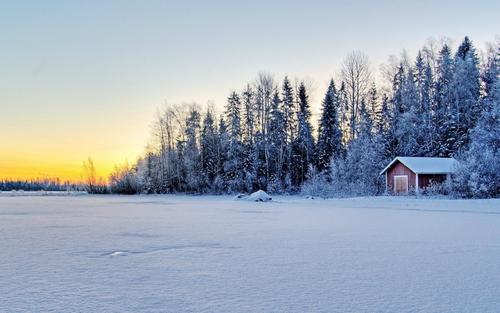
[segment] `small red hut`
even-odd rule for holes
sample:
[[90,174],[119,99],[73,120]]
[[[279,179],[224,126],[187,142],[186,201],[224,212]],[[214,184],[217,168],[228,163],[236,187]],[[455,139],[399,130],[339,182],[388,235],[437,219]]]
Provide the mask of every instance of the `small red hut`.
[[452,158],[415,157],[396,157],[381,171],[380,175],[385,174],[386,180],[386,193],[403,194],[407,193],[411,190],[418,192],[430,186],[431,182],[439,183],[445,181],[453,171],[458,162]]

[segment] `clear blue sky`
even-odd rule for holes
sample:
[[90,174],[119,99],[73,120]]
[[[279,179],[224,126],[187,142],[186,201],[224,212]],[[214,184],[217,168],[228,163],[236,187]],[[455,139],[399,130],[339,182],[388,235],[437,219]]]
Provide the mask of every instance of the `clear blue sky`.
[[149,125],[156,109],[166,100],[170,103],[195,101],[203,104],[212,99],[220,108],[231,89],[239,89],[260,71],[268,71],[280,78],[285,74],[314,80],[318,95],[314,97],[316,108],[329,78],[337,73],[340,62],[351,50],[362,50],[368,54],[375,69],[392,54],[398,55],[404,47],[412,55],[430,37],[439,38],[446,36],[456,43],[468,34],[479,49],[483,49],[486,42],[493,41],[500,31],[500,1],[335,1],[1,1],[0,13],[0,174],[9,172],[30,173],[34,176],[52,171],[58,166],[67,166],[73,174],[86,156],[91,155],[107,169],[112,162],[132,161],[142,150],[148,139]]

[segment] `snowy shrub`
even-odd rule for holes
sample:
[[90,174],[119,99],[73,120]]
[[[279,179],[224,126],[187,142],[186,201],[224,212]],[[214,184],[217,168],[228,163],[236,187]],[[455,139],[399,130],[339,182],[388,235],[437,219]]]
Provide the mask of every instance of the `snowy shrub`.
[[135,194],[140,192],[141,190],[139,182],[135,169],[131,168],[127,165],[122,167],[116,167],[114,171],[111,174],[109,180],[109,188],[112,193],[125,194]]
[[303,185],[301,189],[301,194],[305,196],[312,196],[325,198],[332,197],[339,194],[336,191],[327,174],[323,173],[319,173],[314,175],[307,180]]
[[427,196],[433,196],[431,197],[442,196],[451,195],[452,193],[452,185],[450,180],[446,180],[442,182],[431,182],[429,186],[422,191],[423,194]]
[[494,152],[488,149],[482,150],[484,151],[468,152],[466,157],[458,167],[452,178],[452,183],[453,191],[457,193],[459,196],[473,198],[498,197],[500,193],[500,151]]

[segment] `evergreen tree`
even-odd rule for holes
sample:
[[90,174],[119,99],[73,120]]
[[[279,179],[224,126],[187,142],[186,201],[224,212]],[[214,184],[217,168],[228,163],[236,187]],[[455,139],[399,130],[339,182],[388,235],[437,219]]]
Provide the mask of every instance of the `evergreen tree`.
[[432,119],[432,129],[434,132],[433,138],[435,139],[432,143],[432,149],[434,156],[447,157],[453,153],[452,140],[453,133],[452,116],[450,110],[450,106],[452,102],[452,95],[453,65],[450,49],[447,45],[444,45],[441,50],[438,58],[437,79],[435,83],[434,102],[434,107]]
[[452,100],[450,108],[451,115],[449,120],[451,135],[447,139],[448,148],[453,155],[468,148],[469,140],[469,133],[474,127],[481,112],[479,103],[480,89],[480,77],[478,64],[479,62],[474,47],[467,36],[458,49],[454,59],[454,69],[452,85]]
[[214,181],[213,186],[213,190],[220,193],[227,191],[227,185],[225,171],[224,166],[228,160],[229,142],[229,135],[226,123],[222,114],[219,119],[218,132],[216,148],[216,169],[217,175]]
[[200,121],[201,117],[199,111],[193,107],[190,111],[188,118],[186,120],[186,127],[185,131],[186,135],[185,148],[183,156],[185,171],[185,176],[183,176],[188,191],[193,191],[198,192],[203,183],[199,149],[198,142],[200,127]]
[[242,94],[243,116],[243,120],[244,122],[243,127],[244,131],[243,138],[245,145],[249,146],[253,145],[254,141],[254,135],[255,113],[254,115],[255,106],[254,101],[255,95],[249,83]]
[[283,189],[283,183],[288,169],[285,164],[287,144],[287,136],[284,125],[285,123],[284,115],[281,109],[282,102],[277,91],[275,93],[273,99],[273,103],[271,108],[270,117],[269,135],[268,139],[269,141],[268,145],[269,159],[271,160],[270,171],[270,178],[268,190],[281,192]]
[[140,184],[141,182],[143,192],[150,194],[156,191],[154,179],[155,170],[154,169],[154,161],[155,155],[150,151],[148,151],[145,156],[140,162],[138,167],[140,172],[139,176],[141,179]]
[[299,87],[298,92],[298,101],[297,124],[298,133],[294,144],[292,161],[294,165],[293,184],[296,186],[300,186],[307,176],[309,168],[312,163],[314,154],[314,139],[312,135],[313,129],[310,120],[311,114],[308,94],[304,83],[302,82]]
[[500,194],[500,81],[497,80],[491,87],[489,96],[485,101],[489,102],[484,106],[487,108],[482,114],[476,126],[473,130],[471,136],[471,144],[456,172],[453,179],[453,188],[462,195],[468,197],[498,197]]
[[377,90],[374,84],[373,84],[371,88],[369,89],[368,94],[368,110],[370,115],[373,122],[374,127],[382,122],[381,108],[379,104]]
[[241,123],[241,102],[237,92],[232,92],[228,99],[226,109],[226,116],[228,123],[229,144],[228,149],[227,159],[224,165],[224,169],[228,190],[230,192],[235,192],[244,191],[245,185],[242,168],[243,162],[243,146],[241,140],[242,136]]
[[209,109],[204,116],[200,142],[201,150],[201,160],[204,183],[204,188],[210,188],[214,181],[217,176],[217,149],[218,139],[216,127],[214,119],[211,110]]
[[281,110],[283,118],[282,127],[285,135],[283,148],[285,152],[283,163],[284,163],[283,174],[284,176],[291,175],[292,167],[293,167],[292,160],[292,144],[296,135],[296,119],[295,100],[293,88],[287,76],[285,76],[282,87],[281,100]]
[[373,127],[373,122],[366,106],[366,101],[362,100],[360,104],[360,117],[357,129],[357,137],[350,142],[345,157],[332,161],[331,175],[332,191],[335,195],[350,196],[382,193],[384,189],[384,183],[382,177],[378,174],[385,164],[385,160],[382,148],[371,131]]
[[431,122],[432,114],[432,109],[433,77],[432,68],[429,62],[425,61],[420,50],[416,58],[415,70],[415,80],[418,97],[418,107],[416,111],[419,118],[418,125],[417,141],[419,144],[416,155],[425,156],[433,155],[432,154],[433,131]]
[[243,126],[242,124],[243,132],[243,162],[242,166],[244,172],[246,189],[249,191],[253,190],[257,182],[257,174],[258,160],[255,139],[255,94],[249,83],[242,94],[243,116]]
[[343,155],[342,134],[339,116],[339,103],[336,88],[332,78],[326,92],[322,105],[322,111],[318,129],[318,139],[316,153],[316,167],[321,172],[330,168],[330,162],[332,158],[337,159]]

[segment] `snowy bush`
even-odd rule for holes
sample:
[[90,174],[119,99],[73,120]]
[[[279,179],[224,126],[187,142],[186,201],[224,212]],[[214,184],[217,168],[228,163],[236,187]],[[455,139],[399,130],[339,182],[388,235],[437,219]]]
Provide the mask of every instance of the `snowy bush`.
[[131,168],[127,165],[122,167],[116,167],[113,173],[110,175],[109,184],[110,191],[113,193],[124,194],[136,194],[141,191],[139,181],[135,170]]
[[450,180],[446,180],[442,182],[431,182],[429,186],[422,191],[422,194],[433,197],[440,196],[452,195],[453,194],[452,185]]
[[332,197],[337,195],[338,197],[339,193],[335,188],[336,185],[332,184],[326,173],[320,173],[314,175],[304,183],[301,189],[301,194],[305,196],[312,196],[326,198]]

